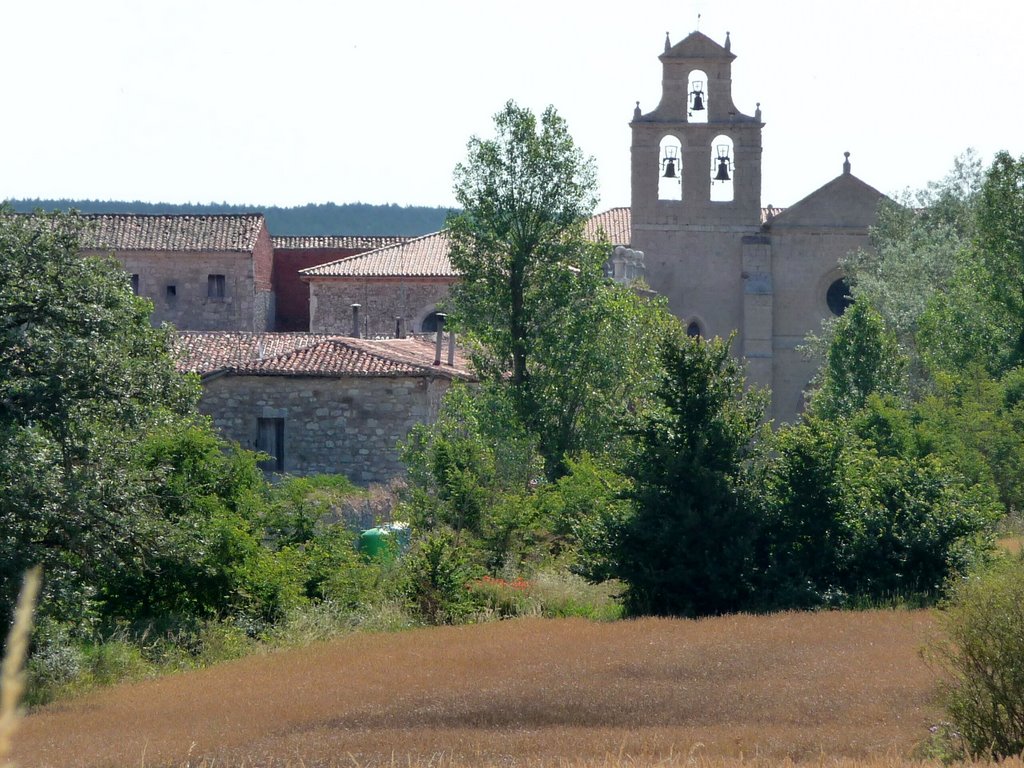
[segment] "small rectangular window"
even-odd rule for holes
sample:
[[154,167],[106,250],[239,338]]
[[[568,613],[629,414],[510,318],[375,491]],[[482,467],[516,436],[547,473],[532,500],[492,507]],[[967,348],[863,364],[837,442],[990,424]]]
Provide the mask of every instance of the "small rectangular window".
[[210,274],[208,277],[208,298],[221,299],[225,298],[225,275],[219,274]]
[[284,472],[284,418],[258,418],[257,423],[257,431],[256,450],[269,455],[269,459],[260,463],[260,469],[271,472]]
[[139,274],[131,274],[130,279],[131,289],[134,295],[139,295],[140,287]]
[[167,301],[173,301],[176,297],[176,285],[172,284],[167,284],[165,293]]

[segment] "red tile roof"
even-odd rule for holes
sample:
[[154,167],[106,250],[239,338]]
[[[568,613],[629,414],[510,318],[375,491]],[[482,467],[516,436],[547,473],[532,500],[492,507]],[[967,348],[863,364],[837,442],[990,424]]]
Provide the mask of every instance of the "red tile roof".
[[[449,238],[445,230],[409,240],[405,242],[337,260],[329,263],[301,270],[300,274],[310,277],[435,277],[457,279],[459,275],[453,268],[449,259]],[[588,237],[596,238],[599,228],[603,229],[606,236],[613,245],[628,245],[630,241],[630,209],[625,207],[611,209],[590,218],[585,230]]]
[[603,230],[605,236],[613,246],[622,245],[627,246],[631,245],[631,209],[627,207],[618,207],[596,214],[589,219],[585,228],[585,232],[588,238],[596,239],[599,231]]
[[298,250],[309,249],[376,249],[407,241],[413,238],[405,236],[372,236],[350,235],[310,235],[306,236],[271,236],[273,248]]
[[266,225],[263,214],[211,215],[153,215],[131,214],[99,214],[82,216],[87,224],[82,234],[81,247],[85,250],[98,250],[191,251],[195,252],[218,251],[246,252],[254,250],[259,234]]
[[444,346],[441,366],[433,366],[435,347],[433,339],[420,338],[369,340],[319,334],[293,333],[178,332],[175,340],[180,356],[178,370],[208,376],[213,374],[339,377],[417,377],[436,376],[468,380],[473,378],[463,352],[457,349],[454,367],[447,365],[447,341]]
[[445,231],[429,234],[403,242],[302,270],[299,273],[305,276],[330,277],[370,276],[374,277],[393,276],[458,278],[448,258],[449,238]]

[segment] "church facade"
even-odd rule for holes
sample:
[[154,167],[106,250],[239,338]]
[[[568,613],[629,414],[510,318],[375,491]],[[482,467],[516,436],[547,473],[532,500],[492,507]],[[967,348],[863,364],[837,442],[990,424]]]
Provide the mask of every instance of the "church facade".
[[631,124],[631,247],[644,253],[649,287],[667,297],[670,309],[693,335],[726,337],[734,333],[734,351],[746,360],[749,381],[772,389],[771,417],[791,422],[802,409],[805,390],[819,363],[805,358],[799,349],[808,334],[819,329],[824,318],[842,313],[848,300],[838,261],[850,251],[869,247],[868,229],[875,221],[882,194],[851,174],[848,152],[840,175],[784,211],[761,208],[762,119],[760,105],[748,116],[733,104],[731,66],[734,59],[728,35],[723,46],[697,31],[674,46],[665,38],[661,102],[647,114],[637,104]]

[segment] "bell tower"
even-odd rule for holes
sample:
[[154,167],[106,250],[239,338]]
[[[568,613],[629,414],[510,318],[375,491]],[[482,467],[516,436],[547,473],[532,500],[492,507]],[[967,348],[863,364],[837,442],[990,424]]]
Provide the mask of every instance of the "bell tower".
[[664,52],[659,57],[663,67],[661,101],[653,111],[643,113],[638,102],[632,119],[631,176],[632,247],[644,252],[650,287],[668,297],[670,308],[693,334],[726,336],[735,330],[741,335],[735,348],[739,353],[748,330],[744,321],[744,239],[759,236],[761,225],[761,187],[762,123],[759,105],[753,116],[742,114],[733,103],[731,66],[734,58],[728,33],[723,46],[698,31],[673,46],[666,35]]

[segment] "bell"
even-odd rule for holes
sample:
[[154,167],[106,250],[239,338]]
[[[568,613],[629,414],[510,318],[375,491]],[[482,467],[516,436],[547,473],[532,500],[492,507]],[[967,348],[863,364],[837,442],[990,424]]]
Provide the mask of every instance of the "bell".
[[693,95],[693,103],[692,110],[697,111],[701,111],[705,109],[701,92],[695,91]]
[[663,176],[665,178],[673,179],[677,177],[676,172],[674,159],[668,159],[665,164],[665,170]]
[[716,181],[726,181],[731,180],[728,171],[728,158],[719,158],[718,169],[717,173],[714,179]]

